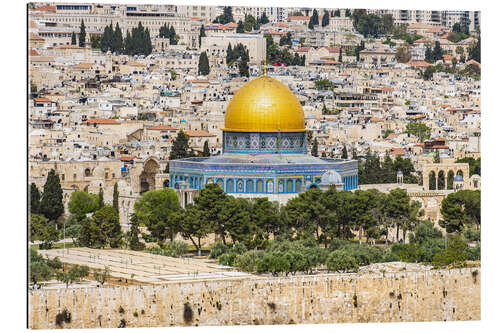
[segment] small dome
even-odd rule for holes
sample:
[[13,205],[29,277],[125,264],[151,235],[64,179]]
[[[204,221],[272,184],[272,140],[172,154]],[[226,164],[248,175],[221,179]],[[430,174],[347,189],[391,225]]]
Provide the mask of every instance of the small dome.
[[339,173],[334,170],[329,170],[322,175],[320,184],[323,185],[336,185],[343,184],[342,178]]
[[459,174],[454,177],[454,182],[463,182],[464,180],[462,176],[463,175],[459,175]]

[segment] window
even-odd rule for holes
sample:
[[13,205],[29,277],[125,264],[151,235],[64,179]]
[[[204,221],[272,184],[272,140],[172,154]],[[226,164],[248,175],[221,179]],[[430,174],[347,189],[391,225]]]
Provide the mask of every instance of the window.
[[226,191],[227,193],[231,193],[234,192],[234,183],[232,179],[228,179],[230,180],[227,180]]

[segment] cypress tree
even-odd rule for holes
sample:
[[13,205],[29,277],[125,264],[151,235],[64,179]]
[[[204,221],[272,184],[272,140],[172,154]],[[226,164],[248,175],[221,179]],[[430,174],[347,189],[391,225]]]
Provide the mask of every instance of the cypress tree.
[[236,32],[237,33],[244,33],[244,28],[243,23],[240,19],[240,21],[238,21]]
[[232,62],[233,58],[233,53],[231,44],[229,43],[226,54],[226,64],[228,65]]
[[176,139],[174,140],[170,154],[169,160],[181,159],[182,158],[191,157],[192,153],[189,146],[189,137],[188,135],[183,132],[185,131],[180,130],[177,135]]
[[145,44],[144,53],[146,56],[152,53],[152,46],[151,39],[150,35],[149,28],[147,28],[145,29],[144,38],[145,38],[144,43]]
[[98,201],[98,209],[100,209],[104,207],[104,203],[103,194],[102,186],[99,190]]
[[125,40],[125,53],[129,55],[132,54],[132,38],[130,33],[131,32],[127,30],[127,32]]
[[63,192],[61,187],[59,178],[54,169],[51,169],[48,174],[47,179],[44,185],[44,189],[43,193],[41,197],[40,208],[40,213],[44,215],[48,220],[55,221],[64,213],[63,196]]
[[116,25],[113,35],[112,52],[122,53],[123,49],[123,37],[121,29],[118,23],[116,23]]
[[328,25],[329,25],[329,15],[328,11],[325,11],[322,18],[322,24],[321,22],[322,27],[324,27]]
[[136,214],[132,214],[130,221],[129,242],[129,246],[131,250],[136,251],[141,251],[145,248],[145,244],[140,241],[139,238],[139,223]]
[[210,72],[209,61],[206,52],[202,52],[200,55],[198,67],[198,73],[201,75],[208,75]]
[[83,19],[82,19],[80,28],[79,41],[79,45],[80,47],[84,47],[85,46],[86,34],[85,25]]
[[345,145],[345,143],[342,150],[342,154],[341,158],[343,159],[347,159],[348,158],[348,154],[347,149]]
[[171,45],[177,45],[177,41],[175,37],[176,37],[176,32],[173,26],[170,26],[169,33],[169,41]]
[[340,48],[339,59],[338,57],[338,62],[342,62],[342,48]]
[[76,36],[75,32],[72,32],[71,41],[71,45],[76,45]]
[[35,183],[31,183],[30,188],[30,196],[29,207],[30,213],[35,214],[39,214],[40,210],[40,193]]
[[206,35],[204,25],[202,25],[200,29],[199,42],[199,46],[201,46],[201,41],[202,37],[206,37]]
[[311,155],[317,157],[318,157],[318,143],[317,138],[314,138],[314,139],[311,151]]
[[119,211],[119,198],[118,183],[116,183],[114,184],[113,193],[113,206],[118,213]]
[[210,151],[208,143],[208,141],[207,139],[204,143],[203,152],[202,156],[205,157],[209,157],[210,155]]

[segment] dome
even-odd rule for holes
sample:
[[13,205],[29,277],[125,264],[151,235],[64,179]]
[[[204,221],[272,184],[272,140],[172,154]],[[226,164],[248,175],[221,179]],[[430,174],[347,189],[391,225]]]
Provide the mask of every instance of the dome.
[[275,79],[268,76],[261,76],[243,85],[233,97],[228,106],[225,118],[225,126],[224,131],[245,132],[305,132],[305,125],[304,114],[300,102],[287,86]]
[[323,185],[334,185],[343,184],[342,178],[339,173],[334,170],[329,170],[322,175],[320,184]]

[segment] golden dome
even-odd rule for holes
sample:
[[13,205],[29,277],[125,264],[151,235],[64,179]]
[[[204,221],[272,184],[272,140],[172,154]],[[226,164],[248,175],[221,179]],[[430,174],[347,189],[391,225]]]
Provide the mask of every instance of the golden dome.
[[224,131],[247,132],[305,132],[305,122],[302,107],[300,103],[296,97],[287,86],[277,80],[267,76],[261,76],[243,85],[233,97],[228,106],[225,117],[225,126]]

